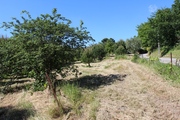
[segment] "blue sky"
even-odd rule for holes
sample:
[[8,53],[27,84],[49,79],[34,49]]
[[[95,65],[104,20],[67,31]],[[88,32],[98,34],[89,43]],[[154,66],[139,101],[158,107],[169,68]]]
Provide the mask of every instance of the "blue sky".
[[[137,26],[144,22],[146,22],[148,17],[150,17],[155,10],[166,7],[170,8],[174,1],[175,0],[118,0],[2,0],[0,10],[0,24],[1,26],[3,21],[7,22],[11,21],[11,18],[14,17],[18,18],[22,15],[20,14],[22,10],[26,10],[30,13],[32,17],[36,17],[42,14],[51,13],[53,8],[57,8],[58,12],[63,16],[71,20],[72,22],[72,26],[79,26],[80,20],[83,20],[84,25],[91,34],[94,39],[99,42],[104,38],[112,38],[117,41],[121,39],[125,40],[134,36],[137,36]],[[10,36],[9,31],[4,31],[4,29],[0,29],[0,35],[5,35]]]

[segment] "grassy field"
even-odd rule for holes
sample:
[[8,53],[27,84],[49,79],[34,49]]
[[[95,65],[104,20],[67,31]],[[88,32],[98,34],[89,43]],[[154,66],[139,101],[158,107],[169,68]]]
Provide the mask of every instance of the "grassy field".
[[[170,70],[168,65],[164,67],[164,64],[158,63],[156,65],[156,61],[152,61],[152,63],[148,63],[148,61],[140,61],[147,65],[144,65],[135,63],[130,60],[119,58],[110,57],[100,62],[92,63],[91,67],[87,67],[84,63],[77,63],[78,69],[82,73],[79,78],[63,81],[57,85],[57,96],[63,108],[63,112],[60,111],[48,89],[46,89],[43,91],[32,92],[31,90],[20,89],[11,93],[7,93],[3,95],[0,94],[0,120],[12,119],[17,120],[25,119],[26,120],[55,120],[59,119],[66,120],[106,120],[104,119],[113,120],[126,119],[130,120],[135,119],[139,120],[140,119],[180,119],[179,101],[180,95],[180,88],[172,86],[170,83],[174,82],[174,83],[180,82],[175,80],[179,80],[179,75],[177,78],[176,74],[171,74],[170,78],[167,76],[162,77],[163,74],[168,75]],[[175,81],[168,81],[163,78],[170,79],[174,79]],[[178,68],[176,69],[174,66],[173,70],[179,73]],[[158,71],[155,71],[149,67],[152,67]],[[26,86],[26,84],[21,82],[21,84]]]

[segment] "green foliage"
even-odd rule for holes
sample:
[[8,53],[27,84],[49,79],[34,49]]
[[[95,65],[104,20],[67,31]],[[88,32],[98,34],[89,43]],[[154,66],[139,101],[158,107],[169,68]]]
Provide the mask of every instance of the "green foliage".
[[106,55],[105,49],[103,45],[104,44],[96,44],[92,46],[92,48],[93,58],[101,61],[102,59],[103,61],[103,59]]
[[166,64],[159,62],[158,58],[151,58],[151,60],[144,59],[138,58],[137,58],[135,62],[138,63],[144,64],[145,65],[156,71],[157,73],[161,75],[166,79],[171,81],[176,84],[176,83],[179,84],[180,82],[180,76],[179,72],[180,72],[179,66],[172,65],[172,69],[170,64]]
[[159,45],[164,47],[162,54],[164,55],[165,54],[178,43],[180,43],[180,22],[179,23],[180,15],[180,11],[179,6],[180,8],[180,2],[179,0],[175,0],[174,3],[171,8],[166,8],[158,9],[156,13],[154,13],[150,18],[149,17],[147,22],[143,23],[138,26],[138,37],[140,37],[142,42],[142,46],[146,48],[148,48],[149,52],[151,52],[158,47],[158,43],[159,43],[161,44]]
[[136,62],[137,62],[140,57],[138,56],[140,55],[134,54],[133,59],[132,57],[131,61]]
[[126,59],[125,53],[126,55],[127,53],[126,42],[123,40],[119,40],[118,43],[117,41],[113,47],[114,47],[114,52],[116,56],[115,55],[116,59]]
[[[80,22],[80,26],[75,28],[69,26],[71,25],[71,21],[60,15],[62,14],[58,14],[56,9],[53,9],[52,14],[42,14],[38,17],[34,19],[30,17],[32,16],[26,11],[22,11],[22,13],[27,15],[27,17],[21,16],[22,20],[20,20],[13,18],[12,22],[7,22],[9,23],[4,22],[2,27],[6,29],[12,29],[12,38],[2,42],[0,49],[0,55],[2,59],[0,61],[0,74],[9,77],[25,76],[33,78],[37,81],[34,86],[44,86],[45,81],[46,77],[46,72],[53,82],[56,76],[52,74],[57,72],[61,74],[64,68],[69,67],[73,62],[75,58],[75,51],[80,48],[85,46],[87,42],[94,40],[89,34],[85,27],[83,27],[83,21]],[[40,89],[42,88],[37,88]]]
[[81,59],[81,61],[88,64],[88,67],[90,67],[90,63],[94,61],[94,58],[92,48],[86,48],[82,54]]
[[42,91],[46,89],[47,87],[47,83],[44,81],[36,81],[33,83],[32,90],[35,91]]
[[123,55],[127,53],[126,49],[121,45],[115,50],[115,54],[118,55]]
[[139,38],[137,37],[136,37],[126,40],[126,46],[128,53],[130,53],[135,54],[139,52],[137,51],[141,49],[141,42]]
[[176,58],[180,58],[180,53],[179,55],[180,51],[180,45],[176,45],[178,46],[173,46],[175,47],[171,49],[168,51],[169,52],[165,54],[164,57],[169,57],[170,59],[170,55],[172,52],[172,57],[178,59]]
[[180,73],[179,67],[173,65],[172,69],[171,70],[171,65],[169,64],[165,64],[158,62],[155,63],[157,64],[152,65],[155,70],[161,75],[168,80],[170,80],[174,82],[175,83],[180,83],[180,78],[179,71]]
[[180,50],[180,44],[176,46],[175,49],[176,50]]
[[107,39],[109,38],[107,38],[104,38],[102,41],[103,44],[105,49],[106,54],[110,54],[114,52],[115,42],[116,41],[112,38]]

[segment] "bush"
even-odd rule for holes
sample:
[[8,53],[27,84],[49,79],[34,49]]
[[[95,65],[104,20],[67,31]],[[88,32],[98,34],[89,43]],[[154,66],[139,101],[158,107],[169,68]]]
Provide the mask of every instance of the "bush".
[[131,61],[133,62],[137,62],[138,59],[140,59],[139,55],[135,54],[134,55]]
[[95,44],[97,45],[93,45],[92,48],[93,55],[94,59],[101,60],[99,61],[103,60],[103,59],[106,55],[105,49],[103,45],[101,44]]
[[85,49],[81,57],[81,61],[88,64],[88,67],[90,67],[90,63],[94,61],[93,53],[92,48],[88,48],[86,49]]
[[122,55],[126,54],[126,49],[121,45],[115,50],[115,54],[118,55]]

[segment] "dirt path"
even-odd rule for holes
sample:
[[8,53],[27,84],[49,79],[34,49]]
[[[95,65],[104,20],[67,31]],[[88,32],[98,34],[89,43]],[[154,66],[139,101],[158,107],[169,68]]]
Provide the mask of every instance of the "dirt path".
[[[137,64],[133,63],[128,60],[114,60],[113,58],[107,59],[99,63],[91,63],[92,67],[88,68],[83,64],[78,64],[80,72],[85,76],[87,75],[98,74],[104,75],[104,76],[112,74],[113,76],[114,74],[127,75],[122,79],[124,80],[116,81],[113,84],[103,85],[94,90],[98,93],[97,100],[99,101],[99,105],[98,110],[96,114],[96,119],[99,120],[180,120],[180,88],[174,87],[169,83],[161,78],[161,77],[157,75],[147,68]],[[23,98],[30,100],[36,108],[37,112],[46,114],[43,106],[49,106],[52,102],[50,98],[45,91],[43,92],[38,92],[31,96],[28,94]],[[4,97],[0,99],[0,107],[3,106],[13,105],[18,103],[18,99],[22,98],[24,93],[15,93],[13,94],[9,94]],[[86,120],[89,118],[85,116],[81,120]],[[83,114],[86,115],[86,113]]]

